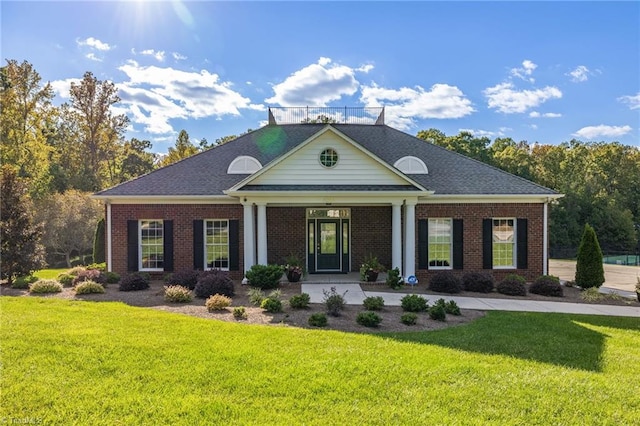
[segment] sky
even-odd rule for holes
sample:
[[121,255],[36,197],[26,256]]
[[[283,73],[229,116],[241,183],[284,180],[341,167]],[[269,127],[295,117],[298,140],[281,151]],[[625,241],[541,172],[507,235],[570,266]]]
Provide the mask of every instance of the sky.
[[531,143],[556,144],[571,140],[617,142],[640,147],[640,2],[339,2],[316,2],[108,1],[1,1],[1,58],[28,61],[56,93],[55,104],[69,101],[69,86],[89,71],[99,79],[114,82],[121,100],[112,111],[126,114],[131,121],[125,137],[151,140],[154,152],[164,153],[174,144],[181,129],[186,130],[194,143],[242,133],[266,124],[268,106],[292,106],[385,107],[386,124],[413,135],[421,130],[435,128],[451,136],[467,130],[477,136],[506,137]]

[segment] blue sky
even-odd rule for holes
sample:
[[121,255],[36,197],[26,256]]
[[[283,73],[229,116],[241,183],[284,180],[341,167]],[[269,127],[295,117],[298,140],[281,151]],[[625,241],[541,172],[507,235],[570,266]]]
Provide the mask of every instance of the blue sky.
[[126,113],[132,122],[127,137],[152,140],[154,152],[166,152],[183,128],[195,142],[205,137],[208,141],[262,126],[267,118],[267,106],[386,106],[386,123],[414,135],[421,129],[436,128],[451,136],[465,129],[477,135],[552,144],[576,138],[585,141],[613,141],[640,146],[640,2],[219,2],[199,1],[61,2],[1,1],[2,59],[28,60],[57,93],[56,104],[66,100],[70,83],[89,71],[102,80],[112,80],[118,87],[122,101],[115,111]]

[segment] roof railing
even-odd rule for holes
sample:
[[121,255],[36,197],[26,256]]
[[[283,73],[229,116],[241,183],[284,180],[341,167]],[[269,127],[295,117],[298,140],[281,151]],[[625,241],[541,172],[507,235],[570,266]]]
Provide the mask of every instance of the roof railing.
[[340,124],[355,124],[378,125],[384,125],[384,107],[308,107],[268,107],[269,120],[268,121],[269,125],[284,124],[327,124],[331,123]]

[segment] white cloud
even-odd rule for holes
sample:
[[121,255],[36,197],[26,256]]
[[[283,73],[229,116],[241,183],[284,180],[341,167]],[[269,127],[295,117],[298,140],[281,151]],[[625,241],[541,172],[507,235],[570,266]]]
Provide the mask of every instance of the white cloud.
[[541,118],[539,117],[548,118],[557,118],[562,117],[562,113],[542,113],[542,114],[536,111],[529,112],[529,116],[533,118]]
[[597,126],[590,126],[584,127],[573,133],[573,136],[585,138],[589,139],[593,139],[599,137],[616,137],[623,136],[630,132],[631,132],[632,128],[628,125],[622,126],[611,126],[602,124]]
[[176,118],[191,118],[220,117],[226,115],[240,115],[240,109],[265,110],[264,106],[250,103],[250,99],[231,89],[232,83],[220,81],[218,74],[212,74],[205,70],[199,72],[190,72],[154,66],[141,66],[133,60],[118,68],[127,75],[129,80],[118,85],[121,102],[127,109],[133,121],[144,125],[147,132],[157,134],[172,133],[173,129],[169,121]]
[[575,69],[565,74],[566,75],[571,77],[571,81],[574,82],[584,82],[588,80],[589,75],[592,75],[591,71],[585,66],[584,65],[580,65]]
[[537,130],[538,128],[539,127],[535,124],[530,124],[529,127],[534,130]]
[[504,137],[505,133],[501,130],[497,132],[478,129],[458,129],[459,132],[467,132],[472,134],[473,136],[478,137],[489,137],[487,138]]
[[97,55],[93,52],[89,52],[89,53],[85,55],[85,57],[91,60],[99,62],[102,62],[102,59],[96,56]]
[[108,51],[112,49],[112,46],[93,37],[89,37],[83,40],[77,39],[76,42],[79,46],[87,46],[94,49],[102,51]]
[[334,64],[330,58],[320,57],[317,63],[309,65],[293,73],[282,82],[273,86],[274,96],[264,100],[266,103],[284,106],[326,106],[329,102],[338,100],[343,96],[351,96],[358,90],[359,84],[355,77],[356,72],[368,72],[373,68],[372,64],[357,68],[352,68],[345,65]]
[[70,93],[71,83],[79,84],[81,81],[81,79],[75,78],[70,78],[63,80],[58,80],[50,82],[50,84],[55,94],[60,97],[66,99],[70,99]]
[[147,49],[142,51],[141,50],[140,54],[149,56],[153,56],[154,58],[160,62],[163,62],[165,58],[165,52],[163,51],[156,51],[153,49]]
[[535,81],[531,76],[533,72],[538,66],[530,60],[523,60],[521,68],[512,68],[510,71],[511,76],[517,77],[526,81],[533,83]]
[[414,125],[414,119],[437,119],[460,118],[470,114],[475,111],[470,101],[459,88],[445,84],[434,84],[428,91],[418,85],[414,88],[403,87],[397,90],[379,87],[374,83],[370,86],[362,87],[361,101],[367,106],[375,107],[385,105],[386,109],[385,119],[387,123],[402,130],[408,129]]
[[186,60],[187,58],[187,56],[185,56],[177,52],[172,52],[172,55],[173,57],[176,61],[181,60]]
[[629,105],[630,110],[639,109],[640,107],[640,92],[639,92],[635,95],[624,96],[617,98],[618,101]]
[[488,98],[488,104],[489,108],[494,108],[501,112],[509,114],[512,113],[522,113],[527,111],[528,109],[536,107],[548,100],[562,97],[562,93],[557,87],[549,86],[540,89],[519,91],[514,89],[514,84],[507,82],[488,88],[483,91],[484,95]]

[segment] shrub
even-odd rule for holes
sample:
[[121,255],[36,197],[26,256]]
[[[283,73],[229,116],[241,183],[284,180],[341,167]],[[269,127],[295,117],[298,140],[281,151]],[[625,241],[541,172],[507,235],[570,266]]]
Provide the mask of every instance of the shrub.
[[346,295],[347,291],[345,291],[342,295],[338,294],[335,287],[331,287],[329,291],[323,289],[324,298],[322,302],[326,305],[327,313],[332,316],[340,316],[345,304],[344,296]]
[[232,299],[224,295],[218,294],[214,294],[207,298],[205,302],[206,307],[209,312],[218,311],[224,310],[231,305]]
[[260,306],[260,307],[268,312],[273,313],[283,312],[282,311],[282,303],[279,299],[271,297],[266,297],[262,302]]
[[310,295],[306,293],[302,293],[302,294],[292,296],[289,301],[289,304],[291,308],[296,309],[306,309],[308,306],[310,302]]
[[114,272],[105,272],[105,279],[107,284],[115,284],[119,282],[121,277],[120,276],[120,275]]
[[60,292],[64,289],[58,281],[50,279],[41,279],[29,285],[29,292],[37,294],[51,293],[55,293]]
[[451,300],[449,300],[449,301],[445,303],[444,308],[445,308],[445,312],[452,315],[459,316],[461,315],[461,311],[459,307],[455,301]]
[[83,271],[79,271],[73,280],[71,285],[75,286],[79,283],[86,281],[93,281],[100,284],[106,284],[106,277],[102,271],[95,269],[87,269]]
[[250,286],[265,289],[273,289],[278,287],[283,274],[282,266],[277,265],[253,265],[250,270],[245,273]]
[[323,327],[327,325],[327,316],[323,313],[314,313],[309,317],[308,321],[309,325],[316,327]]
[[196,270],[190,269],[184,269],[173,273],[168,275],[165,279],[165,283],[168,285],[177,285],[181,286],[186,287],[191,290],[193,290],[197,284],[200,273],[201,272]]
[[374,312],[370,311],[366,311],[358,313],[356,320],[357,323],[366,327],[377,327],[383,319]]
[[102,272],[106,272],[106,263],[104,262],[100,262],[102,263],[92,263],[86,266],[86,269],[91,269],[98,270]]
[[417,323],[417,319],[418,317],[416,313],[410,312],[407,312],[403,313],[400,319],[401,323],[405,324],[406,325],[414,325]]
[[463,282],[463,287],[465,291],[484,293],[489,293],[493,291],[495,285],[493,275],[489,273],[475,272],[471,272],[464,275],[462,280]]
[[418,295],[412,294],[404,296],[401,300],[401,306],[404,312],[422,312],[428,310],[428,300]]
[[191,302],[193,298],[192,293],[187,287],[178,285],[172,285],[170,286],[165,286],[164,300],[168,302],[179,303],[186,303]]
[[18,289],[28,289],[30,285],[30,284],[34,283],[38,281],[38,278],[34,276],[30,275],[28,276],[16,278],[11,285],[11,288]]
[[431,319],[439,321],[445,321],[446,319],[446,312],[444,306],[440,304],[436,304],[434,305],[428,309],[428,313]]
[[100,284],[93,281],[87,280],[89,281],[84,281],[77,284],[74,288],[76,295],[85,294],[101,294],[105,293],[104,286]]
[[199,298],[207,298],[210,296],[217,294],[231,297],[235,295],[233,282],[229,277],[228,273],[214,269],[213,271],[209,271],[200,275],[194,289],[195,296]]
[[149,288],[149,284],[150,280],[147,274],[142,273],[138,272],[134,272],[123,277],[120,282],[119,287],[119,291],[134,291],[143,290]]
[[507,295],[520,296],[526,296],[527,293],[525,284],[526,282],[524,278],[518,275],[514,274],[509,274],[498,284],[496,288],[499,293]]
[[603,258],[602,253],[595,231],[589,224],[585,224],[584,230],[577,254],[577,258],[575,278],[575,284],[583,288],[599,287],[604,283],[605,279],[604,275]]
[[545,275],[539,277],[530,285],[529,290],[530,293],[554,297],[563,297],[563,290],[558,277]]
[[260,306],[265,297],[264,292],[259,288],[250,288],[248,292],[249,301],[252,305],[256,306]]
[[248,318],[248,316],[244,307],[235,307],[233,310],[233,317],[238,320],[244,320]]
[[449,293],[451,294],[456,293],[460,293],[462,290],[462,281],[455,275],[450,271],[442,271],[433,275],[429,281],[429,289],[435,292]]
[[363,304],[365,308],[369,311],[374,311],[381,310],[384,306],[384,301],[383,297],[377,296],[373,297],[368,297],[364,299]]
[[66,273],[70,274],[71,275],[76,276],[81,272],[86,270],[86,267],[82,266],[76,266],[66,271]]
[[56,279],[64,286],[67,287],[71,286],[75,277],[75,276],[68,273],[67,272],[63,272],[58,275]]
[[400,275],[400,271],[397,266],[395,269],[389,270],[387,275],[386,284],[391,288],[395,290],[402,288],[404,284],[404,280]]

